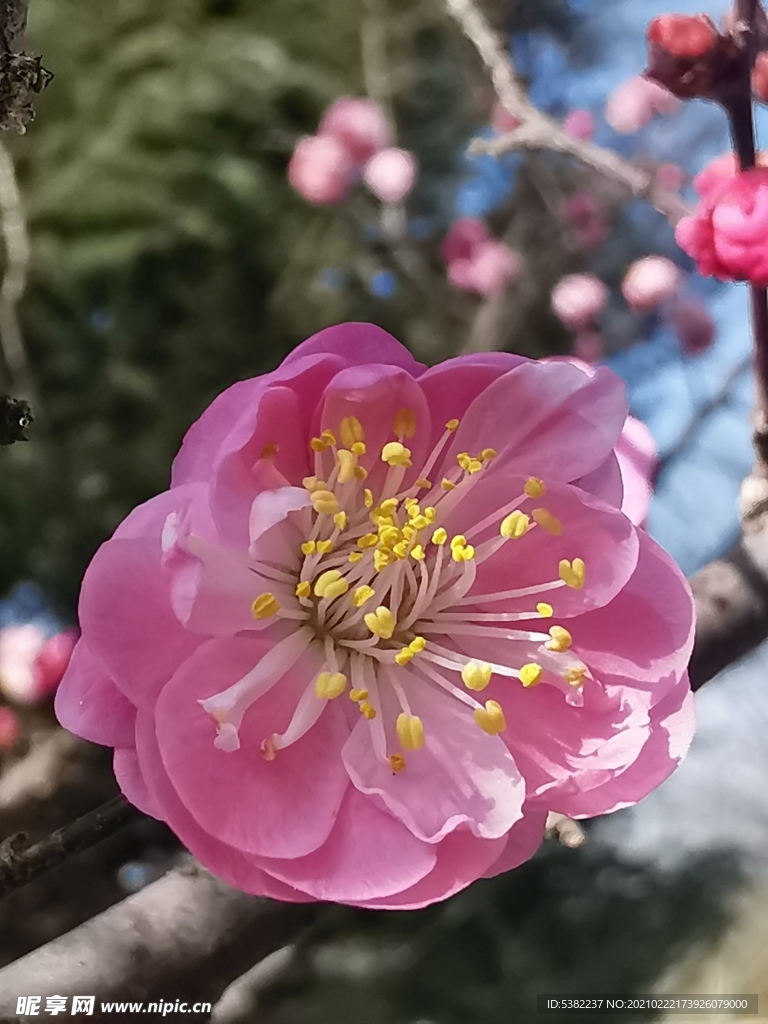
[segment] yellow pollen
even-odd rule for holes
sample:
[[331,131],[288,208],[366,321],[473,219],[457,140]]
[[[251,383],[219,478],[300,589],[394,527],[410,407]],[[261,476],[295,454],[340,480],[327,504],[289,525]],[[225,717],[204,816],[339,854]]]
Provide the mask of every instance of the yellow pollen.
[[383,639],[390,639],[394,632],[396,625],[396,621],[391,611],[386,606],[379,606],[375,612],[368,613],[364,617],[365,624],[373,634],[378,636]]
[[455,535],[450,542],[450,546],[451,550],[462,547],[466,546],[467,542],[465,535]]
[[312,492],[318,490],[323,490],[327,489],[327,485],[325,481],[320,480],[315,476],[309,476],[302,479],[302,484],[308,491]]
[[543,602],[537,604],[536,608],[539,615],[543,618],[550,618],[554,613],[553,607],[550,604]]
[[315,692],[317,697],[323,699],[333,699],[341,695],[345,690],[347,683],[347,678],[342,672],[332,673],[326,671],[319,674],[315,682]]
[[579,590],[583,588],[585,580],[585,562],[580,558],[576,558],[571,561],[564,559],[559,562],[559,577],[569,588]]
[[331,540],[318,540],[316,546],[318,553],[325,554],[330,553],[333,549],[333,544]]
[[393,545],[392,550],[393,554],[399,559],[406,559],[408,552],[408,541],[404,540]]
[[272,593],[267,592],[255,599],[251,607],[252,614],[255,619],[262,620],[271,617],[277,613],[280,608],[280,604]]
[[524,487],[525,494],[530,497],[542,497],[546,492],[546,488],[542,480],[532,477],[531,477],[526,480]]
[[350,699],[355,702],[358,702],[368,700],[369,696],[368,690],[364,689],[351,689],[349,695]]
[[405,757],[399,753],[389,755],[389,760],[390,766],[393,772],[397,773],[405,769],[406,765]]
[[328,600],[333,600],[347,593],[349,586],[347,580],[343,578],[326,586],[324,592],[323,597]]
[[339,483],[347,483],[354,479],[354,470],[356,463],[356,457],[352,452],[346,449],[340,449],[337,453],[339,468],[338,479]]
[[374,546],[378,543],[378,534],[368,533],[358,538],[357,542],[357,546],[364,550]]
[[532,510],[531,514],[533,519],[539,526],[552,535],[557,537],[561,535],[563,531],[563,523],[545,508],[537,508]]
[[458,454],[456,458],[458,464],[462,469],[467,470],[469,465],[471,461],[471,457],[468,452],[463,452]]
[[333,515],[339,511],[339,505],[337,497],[330,490],[318,490],[311,493],[311,502],[316,512],[320,514],[324,514]]
[[320,437],[313,437],[310,442],[310,448],[316,453],[321,453],[326,451],[330,445]]
[[447,540],[447,532],[444,527],[439,527],[433,532],[431,540],[434,544],[439,546],[445,544]]
[[396,527],[388,525],[380,528],[378,536],[379,541],[386,547],[393,548],[402,540],[402,532]]
[[507,539],[518,539],[525,535],[530,525],[530,520],[529,516],[516,509],[501,521],[500,528],[500,535]]
[[377,572],[379,572],[392,563],[397,558],[391,551],[384,549],[377,549],[374,553],[374,567]]
[[416,636],[408,645],[409,649],[416,653],[420,653],[426,648],[426,641],[424,637],[420,636]]
[[415,487],[422,489],[430,489],[432,485],[430,480],[426,478],[419,478],[415,483]]
[[391,466],[396,466],[409,467],[412,465],[411,458],[411,451],[399,442],[397,441],[385,444],[381,453],[381,460]]
[[326,596],[326,591],[329,586],[336,583],[342,579],[340,571],[336,569],[331,569],[322,573],[316,580],[313,588],[315,596],[322,598]]
[[382,501],[379,507],[383,515],[391,515],[399,507],[399,499],[395,498],[389,498],[383,501]]
[[503,731],[506,727],[505,717],[501,707],[496,701],[490,700],[486,702],[485,707],[476,709],[473,714],[474,720],[479,727],[485,732],[490,735],[496,735]]
[[445,427],[448,431],[453,432],[458,428],[460,422],[459,419],[454,418],[449,420],[445,425]]
[[479,457],[481,461],[486,462],[490,461],[498,454],[496,450],[492,448],[485,448],[480,452]]
[[402,530],[402,533],[404,538],[409,541],[414,538],[418,531],[415,527],[410,524],[405,524]]
[[301,544],[301,550],[304,555],[308,556],[314,554],[317,546],[315,541],[307,541]]
[[296,596],[302,598],[306,598],[310,596],[311,592],[311,585],[309,581],[302,581],[297,585],[295,590]]
[[474,691],[481,691],[487,687],[490,682],[492,674],[492,667],[486,663],[470,662],[463,667],[461,672],[462,680],[467,688]]
[[363,552],[359,551],[352,551],[348,556],[348,561],[353,564],[355,564],[361,560],[363,556]]
[[543,674],[543,670],[541,666],[536,663],[529,663],[522,666],[519,673],[522,685],[527,688],[535,686],[539,683]]
[[450,491],[456,488],[456,484],[446,478],[442,478],[440,486],[445,491]]
[[424,549],[422,545],[418,544],[419,545],[415,545],[411,551],[411,557],[415,560],[419,561],[423,560],[426,556]]
[[408,511],[414,506],[418,507],[418,499],[415,497],[409,497],[404,500],[404,506]]
[[343,530],[347,523],[347,513],[343,511],[340,511],[333,516],[333,520],[335,525],[339,530]]
[[393,425],[393,432],[398,437],[412,438],[415,434],[416,430],[416,417],[413,409],[403,408],[398,411],[394,418]]
[[365,454],[367,449],[365,443],[361,441],[358,441],[351,445],[351,450],[355,456],[361,456]]
[[423,511],[423,515],[429,524],[433,523],[436,517],[436,509],[432,506],[427,506]]
[[417,531],[425,529],[430,523],[426,516],[422,515],[416,515],[411,521],[411,527]]
[[279,446],[274,442],[268,442],[264,447],[261,454],[261,458],[266,459],[274,456],[279,452]]
[[351,415],[343,418],[340,423],[339,432],[342,445],[346,448],[351,448],[356,443],[364,442],[364,431],[362,425],[357,417]]
[[587,671],[586,667],[580,666],[572,666],[563,673],[563,678],[572,686],[576,687],[582,685]]
[[376,716],[376,712],[372,705],[367,701],[363,701],[358,704],[360,711],[367,720],[373,720]]
[[321,432],[320,438],[330,446],[336,445],[336,440],[335,436],[331,430],[326,429]]
[[421,719],[417,716],[409,715],[402,711],[398,716],[396,723],[396,731],[402,747],[407,751],[417,750],[423,747],[425,740],[424,731]]
[[396,664],[402,667],[409,663],[414,658],[414,652],[407,647],[403,647],[395,656],[395,660]]
[[362,481],[367,478],[368,472],[363,466],[356,465],[353,470],[353,476],[357,479]]
[[372,507],[374,502],[373,495],[371,490],[365,487],[364,492],[364,503],[365,507],[370,508]]
[[483,462],[476,458],[471,458],[466,468],[467,472],[472,475],[480,471],[483,467]]
[[552,639],[545,644],[547,649],[561,653],[566,651],[572,646],[572,637],[569,631],[563,627],[555,625],[549,629],[549,633]]
[[277,749],[275,745],[275,736],[273,735],[263,740],[260,746],[260,751],[262,756],[266,761],[270,762],[275,760],[277,753]]
[[367,601],[375,595],[375,591],[370,586],[364,585],[357,588],[354,592],[352,598],[352,602],[355,607],[358,608],[362,607]]

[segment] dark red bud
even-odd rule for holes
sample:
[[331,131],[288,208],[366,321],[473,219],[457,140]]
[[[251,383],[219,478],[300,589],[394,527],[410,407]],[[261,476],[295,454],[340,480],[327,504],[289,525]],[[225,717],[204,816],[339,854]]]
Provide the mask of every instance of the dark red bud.
[[756,99],[761,102],[768,102],[768,51],[762,51],[757,57],[752,73],[752,90]]
[[710,18],[704,14],[693,16],[678,14],[667,14],[655,18],[649,25],[647,34],[648,42],[656,45],[672,56],[680,59],[691,60],[700,59],[715,48],[720,37],[717,28]]

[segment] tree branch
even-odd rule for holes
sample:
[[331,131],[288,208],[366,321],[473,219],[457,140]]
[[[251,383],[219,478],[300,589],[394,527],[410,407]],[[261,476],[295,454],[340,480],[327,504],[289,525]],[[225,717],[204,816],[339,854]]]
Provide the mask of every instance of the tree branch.
[[33,101],[36,94],[44,88],[52,76],[42,67],[41,58],[24,53],[24,46],[29,0],[0,0],[0,131],[13,130],[23,134],[27,125],[34,117]]

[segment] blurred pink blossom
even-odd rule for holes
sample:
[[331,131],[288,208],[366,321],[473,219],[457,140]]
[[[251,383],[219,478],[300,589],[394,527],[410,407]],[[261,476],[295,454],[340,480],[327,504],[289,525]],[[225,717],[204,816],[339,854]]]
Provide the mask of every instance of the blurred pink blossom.
[[468,259],[478,244],[490,238],[488,229],[484,221],[470,217],[464,217],[455,221],[443,239],[441,250],[444,261],[449,264],[461,259]]
[[474,218],[461,218],[454,223],[444,238],[441,249],[443,257],[447,264],[448,278],[452,285],[458,289],[477,293],[486,297],[498,293],[519,276],[521,268],[521,259],[518,253],[501,241],[491,238],[484,222]]
[[668,258],[656,255],[651,255],[632,263],[629,268],[622,283],[622,292],[629,306],[636,311],[647,311],[653,309],[662,301],[671,297],[678,289],[682,275],[680,269]]
[[67,629],[48,638],[33,665],[33,674],[36,692],[41,696],[53,693],[58,686],[67,668],[79,635],[78,631],[74,629]]
[[521,269],[521,257],[502,241],[490,240],[479,244],[470,259],[473,290],[486,297],[497,294],[518,277]]
[[58,685],[66,669],[77,638],[76,631],[68,630],[49,638],[40,627],[33,623],[19,626],[8,626],[0,630],[0,689],[6,698],[18,704],[33,704],[52,693]]
[[563,220],[574,232],[581,246],[585,249],[591,249],[601,244],[606,239],[608,232],[608,225],[601,205],[592,193],[585,191],[580,191],[569,197],[564,203],[561,210],[561,216]]
[[610,94],[606,103],[605,112],[606,122],[619,134],[633,134],[648,124],[655,115],[669,115],[678,111],[682,103],[666,89],[657,83],[641,76],[634,76],[623,83]]
[[16,744],[21,732],[21,726],[17,715],[10,707],[0,707],[0,751],[5,750],[9,750]]
[[[705,199],[716,188],[735,176],[740,169],[735,154],[731,152],[727,152],[713,159],[694,177],[693,184],[694,188],[701,198]],[[756,163],[758,167],[768,166],[768,152],[761,151],[756,154]]]
[[709,348],[715,338],[716,330],[715,325],[707,308],[703,301],[687,297],[676,297],[668,314],[668,319],[678,337],[682,350],[689,355],[696,355]]
[[332,137],[344,146],[354,164],[363,165],[377,152],[391,145],[393,141],[387,119],[379,104],[368,98],[341,97],[334,102],[325,113],[320,123],[318,134],[324,137]]
[[657,188],[669,191],[679,191],[685,183],[687,177],[686,173],[682,167],[675,163],[665,163],[657,167],[655,173],[655,184]]
[[392,147],[380,151],[371,158],[365,166],[363,173],[364,182],[373,194],[384,203],[398,203],[406,197],[413,187],[417,174],[417,166],[415,158],[411,152],[397,147]]
[[640,420],[630,416],[627,420],[616,448],[616,453],[624,487],[622,510],[635,525],[642,526],[647,517],[653,489],[652,485],[653,477],[658,460],[656,445],[648,427]]
[[595,128],[595,123],[593,114],[587,109],[574,109],[567,115],[562,124],[563,130],[572,138],[583,141],[588,141],[592,138]]
[[603,357],[603,345],[601,336],[598,332],[591,330],[582,330],[577,334],[573,344],[573,351],[575,356],[586,363],[591,364],[598,362]]
[[297,144],[288,166],[288,178],[291,185],[303,198],[317,205],[334,205],[340,203],[347,196],[354,171],[354,163],[347,150],[338,140],[330,136],[315,136],[302,138]]
[[503,105],[497,101],[494,105],[491,115],[491,125],[495,131],[501,134],[505,134],[514,131],[520,126],[521,122],[516,116],[509,113]]
[[566,326],[579,330],[590,325],[605,306],[608,298],[608,290],[605,284],[593,274],[582,273],[565,276],[553,287],[551,299],[553,311]]

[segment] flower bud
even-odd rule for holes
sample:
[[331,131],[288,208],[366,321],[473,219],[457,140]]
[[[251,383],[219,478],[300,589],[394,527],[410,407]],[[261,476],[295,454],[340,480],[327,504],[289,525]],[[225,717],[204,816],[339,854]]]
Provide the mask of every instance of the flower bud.
[[656,18],[650,23],[647,34],[648,44],[648,75],[680,98],[707,97],[714,95],[718,83],[733,76],[732,60],[735,50],[732,40],[720,34],[713,21],[705,15],[666,14]]
[[309,136],[299,141],[290,160],[288,168],[288,179],[293,188],[306,200],[317,205],[334,205],[340,203],[346,197],[354,170],[354,166],[348,152],[340,142],[329,136]]
[[353,162],[361,165],[365,163],[377,152],[392,145],[391,133],[384,113],[379,105],[373,100],[366,98],[341,97],[329,107],[322,119],[318,131],[319,135],[333,138],[346,149]]
[[632,134],[645,127],[655,115],[669,115],[677,112],[681,103],[665,88],[656,82],[640,76],[635,76],[621,84],[610,94],[606,103],[605,112],[606,122],[619,134]]
[[565,325],[577,330],[587,327],[604,308],[608,297],[607,286],[593,274],[573,274],[562,278],[553,289],[551,299],[553,311]]
[[681,273],[678,267],[668,258],[660,256],[648,256],[631,265],[622,283],[622,292],[628,304],[634,311],[643,312],[653,309],[663,300],[671,297],[676,291],[680,283]]
[[764,103],[768,102],[768,51],[762,51],[757,56],[752,72],[752,91],[756,100]]
[[704,14],[692,16],[680,14],[666,14],[653,19],[647,30],[647,37],[649,44],[657,46],[673,57],[689,59],[701,58],[715,48],[720,37],[716,27],[710,18]]
[[412,189],[416,179],[417,171],[416,161],[412,153],[403,149],[393,147],[382,150],[373,156],[364,168],[363,177],[365,183],[372,193],[384,203],[397,203],[403,200]]

